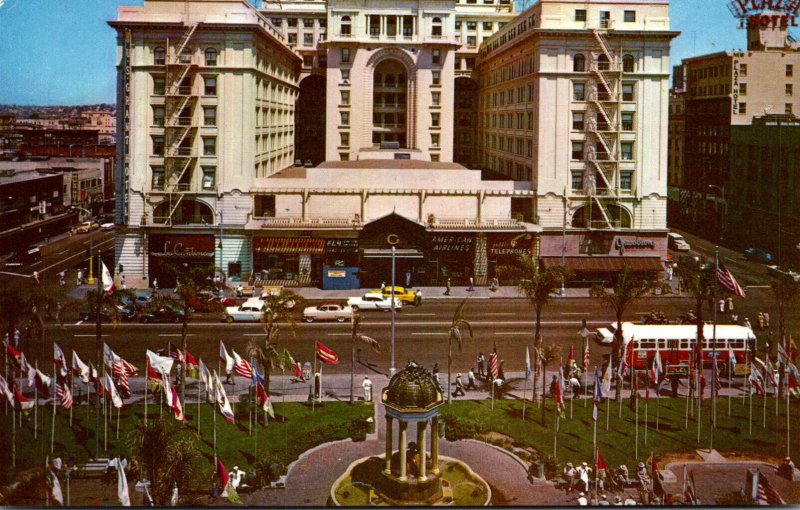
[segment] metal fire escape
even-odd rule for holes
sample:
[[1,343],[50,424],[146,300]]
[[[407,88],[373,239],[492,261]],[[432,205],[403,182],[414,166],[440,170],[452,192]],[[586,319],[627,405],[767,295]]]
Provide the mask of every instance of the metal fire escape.
[[589,107],[589,117],[586,126],[587,140],[594,140],[594,150],[587,151],[587,160],[593,171],[594,180],[590,180],[588,194],[601,213],[602,219],[596,220],[592,218],[589,222],[590,228],[607,229],[619,229],[619,219],[610,214],[608,205],[618,199],[619,184],[622,84],[622,67],[621,58],[613,52],[606,38],[607,26],[601,25],[601,29],[592,29],[596,48],[591,52],[590,69],[592,77],[588,98]]
[[176,41],[167,40],[167,54],[165,64],[165,108],[164,189],[169,206],[169,215],[165,218],[159,218],[166,224],[172,224],[173,217],[186,193],[191,193],[194,187],[193,182],[198,156],[196,141],[199,124],[196,113],[199,96],[199,85],[195,79],[199,69],[189,45],[198,24],[188,26],[182,37]]

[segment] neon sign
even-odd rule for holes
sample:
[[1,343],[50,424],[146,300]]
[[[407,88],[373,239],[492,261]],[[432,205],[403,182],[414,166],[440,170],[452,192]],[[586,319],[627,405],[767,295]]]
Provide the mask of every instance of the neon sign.
[[740,20],[740,28],[778,28],[785,29],[791,27],[797,27],[797,17],[800,10],[800,0],[732,0],[728,6],[733,15]]

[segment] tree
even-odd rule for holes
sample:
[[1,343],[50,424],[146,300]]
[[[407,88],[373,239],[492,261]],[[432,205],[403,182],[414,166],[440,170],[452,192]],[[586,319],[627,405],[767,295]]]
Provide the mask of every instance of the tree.
[[[555,359],[560,357],[560,349],[555,345],[549,344],[547,345],[542,345],[539,349],[537,354],[542,366],[542,378],[545,378],[547,366],[555,360]],[[542,425],[545,426],[545,407],[544,403],[546,398],[547,383],[543,381],[542,388]]]
[[[518,258],[516,268],[519,281],[519,292],[529,300],[534,310],[535,315],[534,346],[534,359],[542,346],[541,329],[541,320],[543,308],[548,304],[553,294],[571,274],[568,268],[558,265],[540,269],[537,258],[530,255],[523,255]],[[534,370],[533,391],[535,395],[537,386],[537,377]],[[533,359],[534,367],[538,360]]]
[[[605,305],[613,310],[616,320],[616,328],[612,345],[612,360],[620,360],[623,341],[622,332],[622,323],[624,314],[633,303],[657,289],[664,289],[666,284],[655,279],[637,275],[626,265],[618,275],[613,287],[610,291],[603,287],[598,285],[593,286],[590,290],[590,296],[598,299]],[[621,381],[617,380],[616,401],[621,400]]]
[[[787,274],[782,274],[771,283],[772,291],[775,297],[778,308],[779,334],[779,338],[787,357],[790,351],[785,326],[785,313],[787,309],[800,298],[800,284],[791,276]],[[779,373],[779,397],[783,397],[786,379],[786,366],[787,360],[780,364]]]
[[291,291],[285,290],[276,294],[270,293],[263,298],[266,306],[261,318],[261,324],[266,335],[262,344],[255,336],[248,342],[247,351],[248,356],[257,360],[264,367],[265,391],[269,394],[270,388],[271,374],[274,369],[283,369],[286,365],[287,360],[284,352],[278,348],[278,342],[280,338],[280,331],[279,322],[286,322],[293,338],[297,338],[297,325],[292,313],[293,307],[298,306],[302,307],[303,301],[301,297]]
[[470,338],[473,338],[473,332],[471,324],[465,319],[463,314],[467,299],[464,299],[458,306],[452,318],[451,324],[448,335],[448,357],[447,372],[448,376],[447,383],[448,404],[451,403],[452,395],[450,386],[451,382],[452,348],[455,342],[459,353],[462,353],[463,335],[462,329],[467,329]]
[[703,303],[713,298],[717,282],[716,269],[714,265],[708,262],[702,257],[698,259],[687,256],[682,256],[679,260],[678,266],[681,273],[682,288],[695,300],[696,334],[697,342],[696,344],[695,355],[702,353],[701,346],[704,338],[703,328],[704,326],[703,315]]
[[360,333],[361,315],[354,312],[351,323],[352,327],[351,332],[351,369],[350,392],[350,404],[352,405],[354,401],[355,384],[354,380],[356,344],[360,342],[365,344],[373,349],[376,353],[380,353],[380,346],[378,341],[370,337]]

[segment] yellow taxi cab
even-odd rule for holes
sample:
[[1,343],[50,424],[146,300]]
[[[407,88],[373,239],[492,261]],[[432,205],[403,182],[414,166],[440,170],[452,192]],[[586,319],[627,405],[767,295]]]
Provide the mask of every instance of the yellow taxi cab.
[[[417,306],[420,306],[422,302],[422,295],[421,291],[416,291],[402,287],[394,286],[394,292],[395,298],[404,304],[409,304]],[[390,299],[392,291],[390,286],[387,286],[381,289],[370,291],[370,293],[376,293],[381,294]]]

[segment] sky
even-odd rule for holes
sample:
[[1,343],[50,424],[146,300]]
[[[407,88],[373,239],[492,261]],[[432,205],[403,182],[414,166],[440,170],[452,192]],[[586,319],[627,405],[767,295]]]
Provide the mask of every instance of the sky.
[[[105,22],[116,18],[117,6],[142,5],[143,0],[0,0],[0,104],[39,105],[73,105],[115,102],[116,49],[115,32]],[[737,22],[727,8],[728,0],[672,0],[670,9],[671,29],[683,32],[673,42],[671,54],[673,66],[683,58],[726,50],[745,48],[745,33],[737,28]]]

